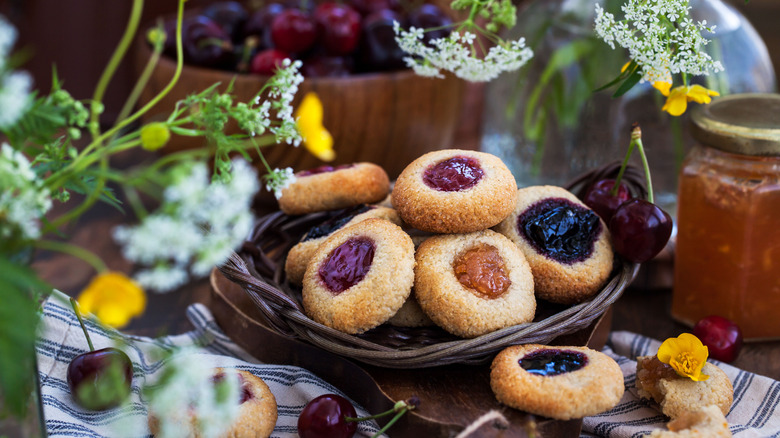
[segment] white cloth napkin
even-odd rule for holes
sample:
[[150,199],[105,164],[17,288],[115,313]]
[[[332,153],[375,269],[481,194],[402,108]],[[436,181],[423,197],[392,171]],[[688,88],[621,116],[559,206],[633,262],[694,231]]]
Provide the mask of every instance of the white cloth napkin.
[[[306,403],[320,394],[334,393],[346,396],[337,388],[301,367],[261,364],[234,343],[220,330],[208,309],[199,303],[188,307],[187,316],[195,327],[193,331],[180,335],[155,339],[126,335],[107,330],[90,321],[85,322],[95,349],[117,346],[113,338],[122,337],[129,347],[123,349],[133,362],[134,373],[129,406],[100,412],[82,409],[73,400],[67,385],[66,374],[68,365],[75,356],[88,351],[88,345],[74,312],[66,303],[67,297],[56,291],[57,297],[49,297],[43,309],[43,326],[37,344],[37,354],[42,400],[46,429],[50,437],[151,437],[147,424],[147,408],[140,394],[140,387],[149,380],[155,382],[163,364],[155,359],[163,351],[175,347],[203,345],[198,359],[217,366],[248,371],[262,378],[269,386],[276,399],[278,407],[278,419],[272,437],[277,438],[297,437],[297,418]],[[378,431],[375,422],[360,422],[356,436],[371,436]],[[359,416],[368,416],[368,412],[353,401]]]
[[[45,421],[49,436],[86,437],[149,437],[146,406],[140,395],[140,388],[148,379],[155,380],[162,364],[154,359],[161,351],[175,347],[202,345],[200,359],[216,366],[236,368],[252,372],[262,378],[269,386],[277,400],[279,417],[272,438],[297,437],[297,417],[306,403],[320,394],[333,393],[344,395],[340,390],[300,367],[261,364],[234,343],[220,330],[208,309],[200,304],[191,305],[186,314],[196,329],[185,334],[155,339],[126,335],[105,329],[89,321],[86,325],[96,349],[115,346],[114,338],[121,337],[130,348],[123,348],[134,363],[134,375],[130,405],[124,409],[118,408],[102,412],[84,410],[73,402],[66,381],[67,366],[74,356],[87,351],[87,343],[72,310],[66,303],[64,295],[57,293],[58,297],[52,297],[45,304],[43,326],[37,345],[37,353]],[[622,368],[627,390],[621,402],[611,411],[584,419],[582,437],[638,437],[664,426],[667,420],[650,402],[639,398],[634,387],[637,356],[654,354],[660,345],[659,341],[628,332],[613,332],[603,351],[615,359]],[[780,382],[718,362],[713,361],[725,371],[734,385],[734,402],[727,416],[732,433],[737,437],[780,437]],[[356,436],[371,436],[378,430],[375,423],[361,422]],[[365,410],[353,402],[360,416],[369,415]]]
[[[623,372],[626,391],[620,403],[614,409],[602,414],[585,418],[583,424],[583,436],[626,437],[638,437],[648,433],[655,429],[664,429],[668,419],[649,401],[639,397],[635,388],[636,376],[636,357],[655,354],[662,342],[629,332],[612,332],[603,351],[618,362]],[[761,375],[754,374],[715,360],[709,360],[720,367],[730,379],[734,388],[734,400],[730,410],[726,417],[732,434],[736,437],[780,437],[780,382]]]

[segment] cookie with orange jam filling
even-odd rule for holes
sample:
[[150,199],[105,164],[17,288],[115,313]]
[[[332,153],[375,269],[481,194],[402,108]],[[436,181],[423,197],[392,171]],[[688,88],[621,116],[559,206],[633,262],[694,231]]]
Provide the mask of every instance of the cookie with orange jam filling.
[[385,322],[397,313],[409,296],[414,282],[414,246],[410,237],[400,227],[385,219],[371,218],[339,230],[322,243],[310,261],[304,274],[302,296],[304,310],[311,319],[329,327],[351,334],[361,333]]
[[419,247],[416,254],[415,285],[415,295],[424,312],[437,324],[449,332],[461,337],[472,338],[503,328],[532,321],[535,315],[536,303],[533,291],[533,278],[528,264],[519,249],[507,238],[489,229],[466,234],[439,235],[428,238]]

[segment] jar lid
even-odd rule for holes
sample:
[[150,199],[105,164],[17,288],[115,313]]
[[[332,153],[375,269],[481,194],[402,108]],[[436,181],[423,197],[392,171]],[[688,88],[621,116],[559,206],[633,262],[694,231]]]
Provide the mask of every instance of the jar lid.
[[697,140],[706,145],[728,152],[746,155],[780,155],[780,94],[734,94],[715,99],[711,104],[698,106],[692,114],[692,134]]

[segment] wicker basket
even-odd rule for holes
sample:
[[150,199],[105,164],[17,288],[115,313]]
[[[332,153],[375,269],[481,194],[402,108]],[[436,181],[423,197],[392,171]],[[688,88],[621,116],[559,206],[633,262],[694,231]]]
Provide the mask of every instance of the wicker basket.
[[[336,354],[369,364],[389,368],[424,368],[456,363],[469,364],[483,363],[505,347],[515,344],[537,343],[548,344],[560,336],[576,332],[589,326],[617,300],[636,275],[639,265],[616,257],[615,268],[609,281],[599,293],[590,300],[573,306],[561,306],[539,301],[536,318],[533,322],[509,327],[471,339],[458,338],[437,327],[423,328],[400,328],[385,324],[360,335],[350,335],[317,323],[308,317],[302,309],[300,288],[290,286],[284,279],[284,261],[288,251],[308,229],[328,218],[333,213],[319,213],[303,216],[288,216],[280,212],[275,212],[258,219],[252,234],[238,255],[234,255],[220,269],[227,278],[241,286],[264,316],[266,326],[274,332],[307,342]],[[620,164],[612,163],[578,178],[565,186],[576,194],[581,194],[593,181],[616,174]],[[630,167],[624,177],[635,196],[645,197],[641,175]]]

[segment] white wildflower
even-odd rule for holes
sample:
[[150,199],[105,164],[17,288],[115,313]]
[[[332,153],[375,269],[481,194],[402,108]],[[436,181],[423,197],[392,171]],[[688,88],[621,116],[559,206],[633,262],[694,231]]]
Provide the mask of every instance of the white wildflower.
[[703,31],[714,33],[714,27],[707,27],[706,21],[694,23],[689,16],[690,7],[687,1],[673,0],[630,0],[622,8],[625,20],[617,21],[613,14],[606,12],[600,5],[596,5],[595,31],[599,37],[614,49],[617,45],[628,50],[631,58],[640,66],[644,81],[667,81],[672,74],[704,75],[724,70],[720,61],[714,61],[702,48],[710,42],[701,35]]
[[240,404],[240,381],[237,373],[229,369],[222,370],[219,381],[215,381],[215,370],[198,357],[194,350],[183,350],[174,354],[165,364],[161,372],[163,377],[157,384],[148,388],[147,395],[150,414],[157,420],[159,432],[157,436],[161,438],[172,438],[193,436],[214,437],[222,436],[238,415]]
[[17,36],[17,31],[5,17],[0,14],[0,73],[4,68],[5,61],[15,43]]
[[14,125],[24,114],[28,108],[31,101],[30,91],[32,86],[32,77],[26,72],[12,72],[4,76],[0,70],[0,129],[7,129]]
[[403,30],[398,22],[394,22],[394,28],[397,43],[402,50],[414,56],[404,58],[405,63],[414,69],[417,74],[433,77],[442,77],[441,70],[450,71],[458,77],[469,81],[478,82],[490,81],[502,73],[516,70],[526,64],[533,56],[531,49],[526,47],[524,38],[514,41],[510,41],[490,48],[488,52],[482,59],[474,56],[474,44],[476,35],[469,32],[453,32],[448,37],[431,40],[432,47],[423,42],[424,31],[413,27],[408,31]]
[[[225,182],[210,182],[206,165],[201,163],[192,166],[170,186],[165,189],[162,204],[157,212],[145,218],[141,224],[131,227],[119,226],[114,231],[114,239],[123,246],[123,254],[129,260],[150,267],[136,274],[136,281],[144,287],[162,292],[173,289],[187,281],[187,273],[195,277],[205,277],[214,266],[224,262],[249,233],[253,220],[251,209],[252,200],[259,187],[256,171],[243,159],[233,160],[230,176]],[[166,271],[171,273],[171,279],[163,278]]]
[[40,238],[40,220],[52,206],[50,194],[43,186],[32,169],[28,160],[21,152],[14,149],[7,143],[3,143],[0,147],[0,192],[0,239],[7,239],[16,238],[24,240]]
[[269,191],[273,192],[277,200],[281,198],[283,189],[288,187],[297,180],[292,168],[288,167],[284,169],[275,169],[264,176],[266,183],[266,187]]

